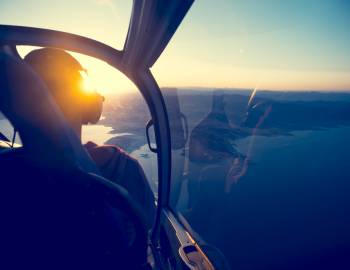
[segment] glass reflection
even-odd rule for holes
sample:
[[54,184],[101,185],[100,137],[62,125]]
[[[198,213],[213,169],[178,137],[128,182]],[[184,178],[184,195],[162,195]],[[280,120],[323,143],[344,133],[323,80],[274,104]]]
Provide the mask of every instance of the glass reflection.
[[[172,135],[176,137],[184,132],[184,124],[175,121],[171,116],[173,112],[178,115],[183,114],[188,122],[189,138],[181,148],[173,147],[172,190],[171,205],[196,238],[217,264],[225,265],[225,259],[232,269],[258,269],[262,265],[268,269],[281,269],[313,267],[329,263],[335,266],[339,263],[344,263],[344,256],[350,237],[347,229],[350,224],[350,219],[346,213],[350,208],[350,200],[348,199],[350,174],[347,165],[350,158],[349,138],[350,134],[350,93],[288,92],[250,90],[203,90],[179,89],[173,92],[179,102],[177,110],[168,109]],[[307,257],[314,258],[312,262],[305,261]],[[165,94],[165,99],[169,99],[169,94]],[[338,239],[344,239],[343,245]]]

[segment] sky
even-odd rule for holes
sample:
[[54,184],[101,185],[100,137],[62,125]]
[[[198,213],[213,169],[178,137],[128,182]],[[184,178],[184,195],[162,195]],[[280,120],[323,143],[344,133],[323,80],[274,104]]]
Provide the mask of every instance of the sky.
[[[206,0],[196,0],[168,46],[151,70],[160,86],[188,87],[242,88],[282,90],[350,90],[350,32],[347,28],[350,24],[350,0],[222,0],[218,1]],[[126,35],[131,12],[132,1],[121,0],[117,1],[106,0],[46,1],[0,0],[0,23],[31,26],[55,29],[78,34],[93,38],[119,49],[122,49]],[[130,88],[136,88],[126,78],[105,64],[87,57],[78,56],[79,60],[85,65],[98,88],[102,88],[106,91],[123,91]]]

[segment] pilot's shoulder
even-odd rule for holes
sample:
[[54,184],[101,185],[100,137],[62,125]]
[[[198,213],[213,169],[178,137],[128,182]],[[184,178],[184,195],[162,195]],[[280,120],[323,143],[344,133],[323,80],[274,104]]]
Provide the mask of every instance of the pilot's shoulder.
[[137,160],[132,157],[125,151],[121,148],[115,145],[100,145],[100,146],[92,142],[88,142],[88,143],[84,145],[85,147],[96,163],[101,164],[101,165],[106,163],[113,159],[118,158],[123,158],[128,160],[134,162],[138,163]]

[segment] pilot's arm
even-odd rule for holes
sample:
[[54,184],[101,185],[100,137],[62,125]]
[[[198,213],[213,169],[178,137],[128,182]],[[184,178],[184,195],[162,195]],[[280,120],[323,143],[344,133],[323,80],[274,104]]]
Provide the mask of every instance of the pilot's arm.
[[138,161],[130,156],[130,155],[117,146],[107,145],[99,146],[89,141],[85,146],[88,151],[98,166],[104,177],[120,185],[126,189],[134,200],[139,203],[147,218],[147,226],[150,230],[152,226],[155,218],[155,199],[144,172]]

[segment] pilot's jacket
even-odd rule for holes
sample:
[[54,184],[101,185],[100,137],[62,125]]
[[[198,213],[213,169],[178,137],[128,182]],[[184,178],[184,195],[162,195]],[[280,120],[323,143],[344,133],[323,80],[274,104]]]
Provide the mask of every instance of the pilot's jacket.
[[133,158],[127,153],[117,146],[109,145],[98,146],[98,145],[92,142],[87,142],[85,147],[98,166],[104,177],[120,185],[126,189],[134,200],[139,203],[147,218],[147,226],[150,230],[152,226],[155,218],[155,198],[142,168],[136,159]]

